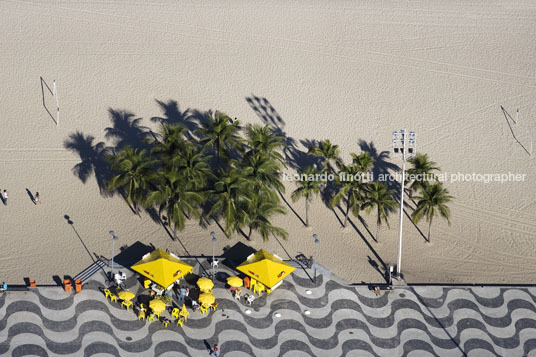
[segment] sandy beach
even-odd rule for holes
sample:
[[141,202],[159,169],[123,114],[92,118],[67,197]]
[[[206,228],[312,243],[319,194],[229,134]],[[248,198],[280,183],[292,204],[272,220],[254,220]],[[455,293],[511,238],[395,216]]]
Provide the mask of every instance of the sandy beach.
[[[536,175],[535,150],[530,154],[530,133],[536,139],[536,41],[536,5],[529,1],[475,1],[466,3],[401,1],[332,1],[252,2],[164,1],[153,2],[0,1],[1,84],[0,95],[0,190],[9,190],[8,205],[0,205],[2,248],[0,252],[0,280],[21,285],[25,276],[44,284],[53,283],[53,275],[76,274],[92,263],[94,253],[110,258],[112,245],[108,231],[115,230],[121,247],[139,241],[181,254],[211,255],[210,230],[217,232],[217,251],[244,239],[237,235],[228,240],[216,225],[206,228],[191,220],[179,235],[180,242],[172,241],[164,229],[145,214],[134,215],[122,198],[101,193],[93,168],[100,169],[94,146],[115,147],[118,141],[105,136],[107,127],[123,134],[124,143],[139,141],[135,129],[113,125],[111,111],[141,119],[138,124],[157,131],[157,123],[150,118],[166,116],[157,100],[168,105],[176,101],[181,113],[187,110],[221,110],[245,123],[267,123],[277,126],[294,144],[294,152],[306,152],[307,141],[329,139],[340,147],[344,161],[363,149],[400,167],[401,159],[390,156],[392,131],[404,128],[417,131],[417,149],[439,164],[448,179],[445,186],[456,199],[450,204],[452,225],[437,217],[433,223],[431,243],[424,242],[429,227],[424,220],[417,227],[405,216],[402,270],[407,282],[478,283],[536,283]],[[380,244],[373,241],[376,216],[363,213],[363,222],[352,216],[350,226],[341,228],[342,211],[328,209],[319,197],[311,207],[311,227],[305,228],[297,216],[305,217],[305,202],[289,200],[295,185],[287,181],[285,197],[293,211],[273,222],[289,232],[289,240],[281,245],[275,240],[265,243],[258,236],[250,243],[256,248],[264,248],[283,257],[313,254],[313,232],[319,235],[319,262],[349,282],[379,282],[384,280],[372,265],[397,262],[398,212],[390,216],[390,229],[382,226]],[[524,180],[504,182],[451,182],[452,174],[524,174]],[[79,163],[91,164],[85,182],[72,172]],[[61,116],[57,124],[56,101],[50,92],[56,79]],[[64,143],[79,132],[78,150],[69,150]],[[35,206],[27,192],[40,192],[42,203]],[[293,164],[286,172],[294,174]]]

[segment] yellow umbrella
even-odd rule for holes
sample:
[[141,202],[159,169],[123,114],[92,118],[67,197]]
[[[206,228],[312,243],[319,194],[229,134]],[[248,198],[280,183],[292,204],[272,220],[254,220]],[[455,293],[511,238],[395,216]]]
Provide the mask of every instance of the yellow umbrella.
[[198,300],[201,304],[206,306],[209,305],[213,304],[215,301],[215,297],[210,293],[202,293],[204,294],[200,294]]
[[206,292],[210,291],[213,288],[214,284],[210,279],[204,277],[199,279],[198,278],[197,285],[201,291]]
[[236,268],[238,270],[242,272],[265,285],[267,288],[272,288],[276,285],[292,272],[295,268],[287,264],[277,257],[262,249],[261,249],[248,259]]
[[173,254],[164,252],[160,249],[155,249],[154,251],[146,255],[139,261],[131,267],[135,271],[141,274],[166,289],[178,279],[181,278],[188,273],[193,271],[193,267],[183,262]]
[[135,294],[130,291],[126,290],[119,292],[119,294],[118,295],[120,299],[125,301],[129,301],[136,296],[135,295]]
[[150,301],[149,306],[150,308],[154,313],[159,314],[165,310],[166,306],[166,305],[162,300],[158,299],[154,299]]
[[229,286],[234,287],[239,287],[243,286],[243,280],[237,276],[232,276],[228,278],[227,277],[227,282]]

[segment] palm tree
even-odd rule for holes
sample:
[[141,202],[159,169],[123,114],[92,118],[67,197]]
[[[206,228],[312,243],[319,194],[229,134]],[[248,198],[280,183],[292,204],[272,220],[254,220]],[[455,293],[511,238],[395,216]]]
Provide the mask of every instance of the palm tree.
[[417,224],[424,215],[429,223],[429,229],[427,242],[430,243],[431,228],[433,217],[439,214],[446,219],[450,226],[450,209],[445,205],[454,198],[448,194],[448,190],[443,187],[441,181],[433,184],[425,185],[421,192],[421,196],[415,197],[418,200],[416,210],[412,213],[412,217],[415,223]]
[[319,194],[321,190],[321,186],[325,183],[315,178],[319,176],[321,172],[312,167],[308,167],[304,170],[298,173],[302,176],[307,179],[297,181],[298,188],[290,195],[294,203],[304,196],[305,200],[306,214],[306,220],[305,225],[309,227],[309,204],[313,197]]
[[375,162],[374,158],[368,153],[367,152],[363,152],[358,155],[354,154],[356,153],[351,153],[352,161],[359,171],[364,174],[370,172],[370,171],[373,167],[374,162]]
[[216,154],[218,159],[229,157],[229,151],[232,149],[242,150],[242,139],[238,134],[241,128],[238,120],[233,120],[223,112],[216,111],[214,115],[207,113],[207,122],[201,124],[201,128],[197,129],[195,132],[201,136],[200,143],[204,145],[207,148],[212,148],[216,150]]
[[323,171],[326,172],[334,172],[334,171],[330,163],[332,160],[336,162],[340,162],[339,155],[340,151],[338,145],[331,144],[330,140],[322,140],[318,146],[314,146],[309,149],[308,153],[313,155],[318,156],[323,158]]
[[279,151],[285,146],[284,139],[282,136],[278,135],[267,125],[263,126],[256,124],[247,124],[246,129],[247,143],[250,148],[252,153],[257,154],[261,153],[269,156],[271,160],[276,160],[283,164],[284,164],[284,159]]
[[174,224],[174,229],[183,230],[185,225],[185,221],[190,217],[195,217],[199,219],[200,215],[197,209],[202,200],[202,196],[194,190],[193,185],[184,179],[184,175],[175,169],[163,171],[156,182],[156,189],[149,193],[143,203],[145,207],[158,206],[159,214],[166,210],[169,225]]
[[184,177],[187,182],[191,183],[194,189],[199,190],[207,185],[208,178],[215,178],[209,166],[210,155],[205,155],[202,151],[198,152],[193,144],[188,143],[184,147],[184,154],[175,160],[177,163],[177,169]]
[[127,203],[132,204],[137,211],[136,203],[140,203],[144,192],[148,189],[151,181],[156,175],[153,168],[156,162],[149,160],[145,150],[132,149],[130,146],[126,146],[116,155],[109,156],[108,160],[111,162],[111,169],[119,173],[107,182],[106,188],[111,191],[120,188],[125,189]]
[[411,181],[410,188],[410,193],[416,192],[420,189],[424,189],[428,184],[427,178],[432,175],[432,171],[440,170],[436,163],[428,160],[427,154],[422,154],[418,153],[414,156],[407,160],[412,164],[412,168],[408,169],[407,172],[408,175],[418,175],[415,180]]
[[219,178],[214,184],[212,193],[216,200],[207,216],[216,216],[223,213],[225,224],[225,233],[228,237],[239,228],[245,223],[239,220],[244,217],[243,211],[247,197],[247,193],[251,185],[249,180],[245,179],[239,170],[232,168],[227,171],[220,170]]
[[254,186],[260,189],[273,192],[273,195],[278,196],[271,189],[276,189],[284,193],[285,188],[280,179],[280,164],[268,156],[261,153],[256,154],[248,153],[243,157],[242,161],[237,163],[237,165],[241,170],[243,176],[251,181]]
[[169,124],[165,122],[161,122],[160,135],[162,139],[160,141],[156,140],[152,140],[153,147],[151,150],[151,154],[158,158],[162,164],[162,166],[170,169],[177,166],[177,160],[179,160],[183,154],[186,146],[190,143],[186,140],[184,136],[187,130],[184,126],[177,124]]
[[249,229],[247,237],[250,241],[252,231],[258,231],[265,242],[269,240],[269,236],[279,237],[285,240],[288,238],[288,233],[282,228],[274,226],[270,223],[270,218],[277,214],[283,214],[287,211],[280,205],[278,201],[274,200],[268,195],[262,192],[257,193],[255,192],[248,198],[247,207],[247,211],[244,212],[245,216],[243,221]]
[[365,198],[365,202],[362,207],[369,214],[375,207],[377,215],[377,222],[376,241],[379,242],[379,234],[382,221],[386,223],[389,228],[389,225],[387,217],[389,212],[393,211],[396,205],[396,201],[392,199],[395,190],[390,190],[385,183],[376,181],[367,186],[367,193]]
[[331,208],[336,207],[344,198],[346,201],[346,206],[345,217],[343,227],[346,227],[348,219],[348,215],[350,211],[358,218],[360,206],[362,204],[364,195],[364,189],[365,183],[360,180],[354,180],[353,178],[360,174],[361,172],[356,165],[351,165],[347,166],[339,162],[339,171],[336,177],[336,184],[338,191],[330,202]]

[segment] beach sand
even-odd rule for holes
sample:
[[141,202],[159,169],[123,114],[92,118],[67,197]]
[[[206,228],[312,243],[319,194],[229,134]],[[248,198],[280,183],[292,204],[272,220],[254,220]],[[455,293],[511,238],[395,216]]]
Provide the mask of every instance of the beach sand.
[[[360,139],[398,167],[401,159],[389,157],[392,131],[403,128],[417,131],[418,151],[425,153],[447,173],[525,173],[524,182],[445,182],[453,197],[451,225],[439,217],[434,220],[430,245],[424,239],[429,226],[423,221],[417,228],[405,217],[402,270],[407,282],[480,283],[536,283],[536,216],[535,153],[529,156],[529,130],[536,138],[536,64],[536,7],[533,2],[500,0],[465,3],[348,1],[236,2],[180,1],[136,2],[6,1],[0,3],[1,68],[0,111],[0,188],[9,190],[9,205],[0,207],[2,247],[0,254],[0,279],[17,285],[26,276],[43,283],[52,283],[54,275],[75,275],[93,262],[94,253],[110,257],[112,245],[108,231],[113,229],[120,238],[119,247],[139,241],[181,254],[211,254],[210,230],[217,232],[217,251],[244,239],[237,235],[228,240],[216,225],[204,229],[192,220],[178,236],[186,250],[146,214],[134,215],[122,198],[103,195],[93,174],[84,183],[72,172],[75,165],[95,159],[91,145],[80,145],[81,155],[66,149],[63,143],[75,132],[95,138],[91,144],[117,145],[113,138],[105,138],[106,128],[112,127],[109,109],[131,113],[142,125],[157,129],[151,118],[164,116],[157,101],[177,100],[180,109],[221,110],[245,123],[274,122],[296,145],[295,150],[306,151],[301,141],[328,139],[339,145],[345,161],[351,152],[360,152]],[[373,242],[376,215],[362,215],[370,231],[354,216],[346,229],[341,228],[342,212],[331,212],[318,197],[311,206],[311,227],[305,228],[293,211],[273,222],[290,232],[289,242],[263,242],[256,236],[251,244],[285,257],[313,253],[313,232],[319,234],[319,262],[349,282],[379,282],[384,280],[373,264],[397,262],[398,212],[390,216],[390,229],[383,226],[379,243]],[[288,182],[285,197],[302,220],[305,215],[305,202],[291,203],[290,196],[295,184]],[[61,113],[58,126],[55,100],[48,90],[56,79]],[[501,106],[514,118],[519,107],[523,121],[508,123]],[[40,192],[42,204],[34,206],[26,190]],[[139,140],[127,127],[126,142]]]

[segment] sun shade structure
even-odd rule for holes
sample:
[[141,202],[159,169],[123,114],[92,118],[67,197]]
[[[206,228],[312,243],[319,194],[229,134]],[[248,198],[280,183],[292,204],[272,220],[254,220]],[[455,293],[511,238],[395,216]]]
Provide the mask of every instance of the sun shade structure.
[[139,261],[131,267],[135,271],[146,277],[157,284],[167,289],[178,279],[193,271],[193,267],[183,262],[176,256],[170,253],[166,253],[160,249],[156,249],[152,252],[147,254]]
[[199,279],[198,278],[197,285],[201,291],[205,292],[209,292],[214,286],[214,284],[210,279],[203,277]]
[[200,295],[198,301],[203,305],[207,306],[213,304],[215,301],[215,297],[210,293],[204,293]]
[[269,288],[272,289],[282,281],[287,276],[295,270],[295,268],[285,263],[278,257],[277,257],[262,249],[253,254],[244,262],[237,267],[237,269],[254,279],[260,282]]
[[152,311],[157,314],[159,314],[165,310],[166,306],[166,304],[162,301],[158,299],[152,299],[154,300],[150,301],[149,306]]
[[243,280],[240,278],[236,276],[230,276],[232,277],[228,277],[227,280],[228,285],[232,287],[239,287],[243,286]]
[[118,295],[120,299],[126,301],[130,301],[133,297],[134,299],[135,295],[134,293],[130,291],[125,290],[120,292],[119,293]]

